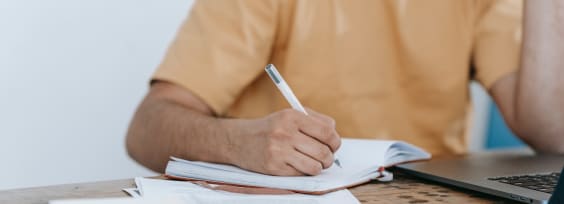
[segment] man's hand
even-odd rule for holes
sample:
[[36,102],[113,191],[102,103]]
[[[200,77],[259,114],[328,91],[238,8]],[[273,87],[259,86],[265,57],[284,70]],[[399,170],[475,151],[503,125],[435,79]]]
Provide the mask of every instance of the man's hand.
[[333,154],[339,147],[341,143],[340,137],[335,129],[335,121],[329,117],[308,109],[308,115],[292,109],[285,109],[262,118],[248,121],[248,128],[256,130],[249,135],[238,138],[232,138],[235,144],[233,157],[231,159],[232,163],[246,169],[262,173],[273,175],[287,176],[310,175],[317,175],[324,169],[328,168],[333,164],[334,158]]
[[159,81],[152,84],[150,91],[136,113],[130,127],[127,138],[127,147],[129,155],[142,164],[158,172],[163,172],[170,155],[190,160],[232,164],[254,171],[274,175],[314,175],[319,174],[321,170],[332,165],[333,161],[333,153],[340,147],[340,138],[335,129],[335,123],[333,119],[311,110],[307,110],[309,115],[290,109],[283,110],[258,119],[236,119],[222,118],[214,115],[210,106],[191,92],[174,84]]

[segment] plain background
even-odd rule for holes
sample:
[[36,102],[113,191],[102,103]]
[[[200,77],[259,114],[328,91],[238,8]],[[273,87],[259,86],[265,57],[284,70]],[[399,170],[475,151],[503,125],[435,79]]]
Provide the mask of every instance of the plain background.
[[[159,63],[178,27],[188,13],[192,0],[24,0],[1,0],[0,8],[0,189],[5,189],[146,176],[155,174],[133,162],[126,154],[124,139],[128,124],[136,107],[148,89],[148,79]],[[471,87],[475,104],[474,121],[487,121],[488,98],[480,87],[475,84]],[[476,151],[482,150],[485,122],[477,122],[472,130],[471,148]]]
[[0,0],[0,189],[123,178],[138,176],[155,175],[128,158],[124,144],[124,139],[128,124],[135,109],[148,89],[148,79],[160,61],[178,27],[188,13],[192,1],[179,0]]

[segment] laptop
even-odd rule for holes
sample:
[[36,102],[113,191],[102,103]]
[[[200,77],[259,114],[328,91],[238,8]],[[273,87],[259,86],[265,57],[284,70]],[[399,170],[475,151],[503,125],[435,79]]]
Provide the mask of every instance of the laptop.
[[[564,176],[560,176],[560,178],[557,185],[555,190],[549,201],[549,204],[559,204],[564,203]],[[563,167],[561,174],[564,174],[564,169]]]
[[410,163],[397,166],[397,170],[414,176],[433,181],[467,189],[481,192],[525,203],[548,203],[551,196],[555,191],[557,183],[564,165],[564,155],[535,155],[519,153],[497,153],[493,154],[470,155],[464,157],[435,159],[426,162]]

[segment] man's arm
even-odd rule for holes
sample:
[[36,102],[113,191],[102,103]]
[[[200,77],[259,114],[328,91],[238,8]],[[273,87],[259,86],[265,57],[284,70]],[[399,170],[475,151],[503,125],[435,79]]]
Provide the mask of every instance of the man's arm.
[[520,70],[495,82],[490,91],[499,107],[509,127],[521,138],[538,151],[564,153],[564,1],[558,0],[545,0],[541,1],[525,1],[524,26],[524,31],[521,62]]
[[258,172],[275,175],[314,175],[319,174],[321,170],[332,165],[333,161],[333,152],[337,150],[340,145],[340,138],[335,129],[335,122],[330,118],[308,109],[310,116],[291,109],[283,110],[258,119],[230,119],[215,117],[210,107],[200,99],[187,90],[173,84],[165,82],[155,82],[151,87],[150,91],[138,109],[129,128],[126,141],[128,153],[140,163],[158,172],[163,172],[170,155],[193,160],[232,164]]

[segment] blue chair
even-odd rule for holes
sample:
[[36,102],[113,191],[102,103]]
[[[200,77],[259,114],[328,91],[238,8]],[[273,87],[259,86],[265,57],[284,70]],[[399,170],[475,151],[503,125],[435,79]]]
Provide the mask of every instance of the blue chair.
[[486,133],[485,146],[486,149],[493,149],[504,148],[519,147],[526,146],[520,139],[516,137],[508,127],[505,122],[500,112],[495,103],[491,102],[489,114],[489,121]]

